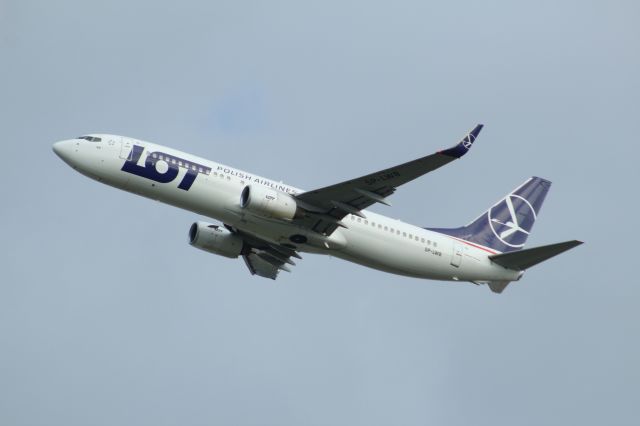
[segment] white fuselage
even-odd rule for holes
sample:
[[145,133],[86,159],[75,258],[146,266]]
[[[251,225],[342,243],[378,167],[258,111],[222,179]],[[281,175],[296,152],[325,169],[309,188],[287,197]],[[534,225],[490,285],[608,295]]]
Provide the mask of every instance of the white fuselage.
[[[246,185],[262,185],[293,195],[305,192],[297,188],[166,147],[130,138],[112,135],[95,135],[101,142],[75,139],[57,143],[54,148],[61,158],[80,173],[114,187],[216,219],[228,225],[275,244],[291,244],[289,237],[295,234],[304,235],[309,240],[304,244],[296,244],[296,249],[302,252],[326,254],[366,266],[395,274],[428,279],[483,282],[488,281],[510,281],[519,279],[521,272],[507,269],[492,263],[488,256],[497,253],[492,250],[368,211],[363,211],[365,218],[349,215],[342,219],[347,228],[338,228],[328,237],[283,220],[269,219],[248,213],[240,207],[240,194]],[[162,155],[168,163],[174,161],[179,168],[177,176],[167,183],[123,171],[123,165],[130,157],[136,145],[141,152],[137,165],[143,166],[148,155]]]

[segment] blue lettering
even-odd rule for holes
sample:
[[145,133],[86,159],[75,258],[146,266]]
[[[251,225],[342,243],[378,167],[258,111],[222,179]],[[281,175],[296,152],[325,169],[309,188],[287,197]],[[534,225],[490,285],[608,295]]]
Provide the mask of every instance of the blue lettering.
[[[191,188],[198,174],[202,173],[209,174],[211,170],[209,167],[190,162],[178,157],[173,156],[160,152],[152,152],[146,158],[144,166],[138,165],[141,156],[145,147],[134,145],[130,154],[131,159],[126,161],[120,170],[161,183],[169,183],[175,180],[179,173],[181,166],[187,169],[185,175],[179,184],[177,188],[187,191]],[[163,172],[159,172],[155,166],[158,161],[164,161],[168,166],[167,170]]]

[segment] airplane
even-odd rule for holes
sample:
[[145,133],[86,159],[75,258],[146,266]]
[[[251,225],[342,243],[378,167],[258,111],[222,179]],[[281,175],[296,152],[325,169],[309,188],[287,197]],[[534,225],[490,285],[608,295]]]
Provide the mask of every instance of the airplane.
[[218,220],[220,225],[196,220],[188,230],[189,242],[193,247],[228,258],[242,258],[252,275],[275,279],[280,271],[290,272],[301,253],[325,254],[389,273],[410,277],[488,285],[491,291],[499,294],[512,282],[520,280],[525,270],[583,243],[576,240],[523,249],[551,184],[548,180],[535,176],[528,179],[467,225],[455,228],[431,228],[416,226],[366,210],[373,204],[390,205],[388,198],[399,186],[461,158],[470,150],[483,127],[479,123],[456,145],[427,156],[347,181],[308,191],[170,148],[128,137],[106,134],[90,134],[54,143],[53,150],[64,162],[85,176],[114,187]]

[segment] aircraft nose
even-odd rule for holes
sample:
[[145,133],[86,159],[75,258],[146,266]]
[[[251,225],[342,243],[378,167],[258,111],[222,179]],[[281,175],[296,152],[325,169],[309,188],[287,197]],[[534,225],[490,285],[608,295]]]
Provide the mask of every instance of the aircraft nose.
[[55,154],[59,156],[61,159],[67,163],[70,163],[71,157],[74,150],[73,145],[74,147],[74,140],[63,140],[65,141],[60,141],[53,144],[52,148]]

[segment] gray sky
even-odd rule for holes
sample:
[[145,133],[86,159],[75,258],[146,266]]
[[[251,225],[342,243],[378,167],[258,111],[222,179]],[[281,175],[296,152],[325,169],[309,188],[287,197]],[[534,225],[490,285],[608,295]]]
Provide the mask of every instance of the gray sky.
[[[446,2],[304,2],[184,1],[175,3],[0,0],[0,124],[4,149],[1,220],[0,341],[0,424],[5,425],[440,425],[636,425],[640,401],[639,288],[636,274],[637,148],[640,87],[639,6],[636,1]],[[577,238],[587,244],[532,270],[498,297],[485,288],[396,277],[334,259],[309,255],[276,282],[251,277],[241,262],[221,258],[190,248],[185,234],[196,215],[103,186],[72,171],[51,152],[52,142],[90,132],[123,134],[170,146],[303,188],[323,186],[421,156],[454,143],[478,121],[487,125],[469,156],[400,189],[382,213],[424,226],[463,225],[532,174],[554,181],[529,246]]]

